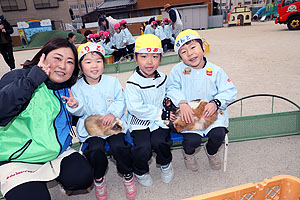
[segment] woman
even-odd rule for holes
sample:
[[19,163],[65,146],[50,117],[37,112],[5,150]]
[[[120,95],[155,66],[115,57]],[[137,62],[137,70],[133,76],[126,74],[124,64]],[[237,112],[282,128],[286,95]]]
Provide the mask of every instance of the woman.
[[67,40],[71,43],[75,45],[75,44],[77,37],[76,39],[76,34],[75,34],[71,32],[70,32],[67,37]]
[[32,60],[25,63],[23,69],[19,69],[6,73],[0,81],[0,162],[0,173],[1,191],[7,200],[30,199],[30,200],[41,199],[46,200],[51,199],[50,194],[47,188],[46,182],[54,179],[58,181],[65,190],[69,191],[88,188],[93,182],[93,173],[91,167],[82,155],[69,148],[72,138],[70,134],[71,128],[71,118],[66,109],[66,105],[61,96],[68,96],[68,89],[76,82],[79,70],[78,65],[78,58],[75,46],[63,38],[54,38],[47,42],[41,50],[36,54]]

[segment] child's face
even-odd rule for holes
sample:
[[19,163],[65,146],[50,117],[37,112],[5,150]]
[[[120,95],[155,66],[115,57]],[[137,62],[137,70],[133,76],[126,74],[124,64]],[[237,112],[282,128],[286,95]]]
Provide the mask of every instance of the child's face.
[[116,32],[119,33],[120,33],[120,28],[115,29]]
[[161,54],[151,53],[140,53],[135,56],[135,61],[138,66],[145,76],[149,78],[153,78],[154,77],[154,73],[157,69],[161,61]]
[[179,54],[181,58],[185,64],[190,66],[194,68],[202,68],[204,64],[203,59],[204,54],[202,49],[200,43],[194,40],[192,40],[192,41],[182,46],[179,50]]
[[91,84],[97,84],[99,81],[101,75],[102,75],[104,68],[104,62],[101,56],[98,54],[94,52],[91,52],[86,54],[81,62],[81,68],[85,76],[88,83]]

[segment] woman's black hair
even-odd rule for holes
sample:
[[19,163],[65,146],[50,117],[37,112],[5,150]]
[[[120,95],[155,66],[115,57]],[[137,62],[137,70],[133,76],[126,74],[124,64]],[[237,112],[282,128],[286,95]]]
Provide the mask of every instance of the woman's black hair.
[[98,25],[99,27],[104,25],[101,24],[103,23],[101,22],[106,21],[106,27],[104,27],[105,30],[104,31],[109,29],[109,22],[108,21],[105,17],[101,16],[103,17],[99,17],[98,21]]
[[73,37],[75,34],[71,32],[68,34],[67,40],[69,37],[69,39]]
[[45,58],[47,57],[48,53],[54,50],[61,48],[70,48],[72,51],[74,55],[75,60],[74,61],[74,69],[72,75],[69,80],[66,81],[67,85],[70,87],[76,83],[78,76],[79,72],[78,61],[78,56],[76,47],[67,40],[68,39],[62,38],[60,38],[56,37],[58,38],[53,38],[49,40],[33,58],[33,59],[29,61],[27,60],[23,65],[24,67],[29,66],[37,65],[39,63],[41,55],[44,54],[45,54]]

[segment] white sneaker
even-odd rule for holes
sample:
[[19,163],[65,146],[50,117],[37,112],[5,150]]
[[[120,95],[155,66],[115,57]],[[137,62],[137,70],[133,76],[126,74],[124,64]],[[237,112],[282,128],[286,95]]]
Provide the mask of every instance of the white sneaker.
[[167,168],[165,168],[161,167],[161,177],[163,182],[167,184],[170,183],[174,176],[174,171],[171,163],[170,162]]
[[152,186],[153,185],[153,181],[151,175],[148,173],[144,173],[146,174],[140,175],[135,174],[136,178],[137,181],[142,185],[146,187]]

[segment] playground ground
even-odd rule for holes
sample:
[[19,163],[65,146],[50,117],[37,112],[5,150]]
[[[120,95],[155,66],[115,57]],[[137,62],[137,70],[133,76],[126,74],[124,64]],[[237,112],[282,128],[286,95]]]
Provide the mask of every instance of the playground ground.
[[[289,31],[285,25],[275,25],[273,21],[262,23],[258,22],[246,27],[226,27],[199,31],[200,35],[208,40],[210,47],[210,51],[207,55],[208,60],[222,67],[229,76],[238,89],[238,98],[257,93],[267,93],[279,95],[287,98],[300,105],[300,54],[300,31]],[[215,191],[251,182],[259,182],[266,178],[271,178],[278,175],[287,174],[300,178],[300,135],[293,136],[229,143],[227,172],[214,171],[209,168],[208,161],[202,147],[196,155],[200,169],[198,172],[191,172],[186,170],[183,161],[181,150],[173,150],[173,164],[175,171],[175,176],[172,182],[167,185],[161,182],[159,169],[155,164],[155,156],[150,163],[150,172],[154,181],[154,186],[147,188],[138,185],[138,200],[163,199],[169,200],[180,199]],[[125,199],[125,193],[121,177],[117,176],[114,162],[110,160],[106,177],[110,200]],[[244,114],[253,115],[271,112],[270,101],[265,99],[258,99],[251,103],[244,105]],[[49,185],[52,198],[56,200],[72,199],[73,200],[86,199],[90,200],[95,199],[94,191],[84,194],[73,195],[69,197],[63,195],[55,185]],[[27,59],[31,59],[38,50],[28,50],[14,53],[17,67]],[[275,102],[275,112],[292,110],[296,108],[283,102]],[[126,72],[121,74],[111,74],[119,78],[123,87],[132,72]],[[0,59],[0,77],[9,70],[1,57]],[[168,74],[174,64],[159,67],[159,70]],[[231,117],[238,116],[238,109],[229,109]]]

